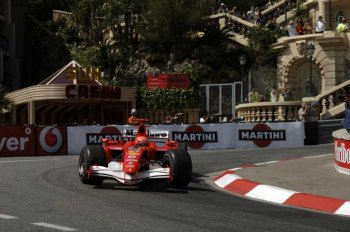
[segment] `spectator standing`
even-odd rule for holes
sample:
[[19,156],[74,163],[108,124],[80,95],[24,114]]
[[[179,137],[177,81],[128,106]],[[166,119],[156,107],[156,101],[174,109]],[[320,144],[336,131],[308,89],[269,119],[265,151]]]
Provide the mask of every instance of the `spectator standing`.
[[277,102],[278,100],[278,92],[276,88],[275,87],[271,90],[270,95],[270,101],[273,102]]
[[128,119],[128,124],[132,125],[136,125],[140,123],[139,122],[137,119],[137,113],[136,109],[132,109],[131,111],[131,115]]
[[235,5],[229,13],[237,17],[241,17],[241,15],[236,6]]
[[296,30],[298,34],[299,35],[303,35],[304,33],[304,24],[302,18],[299,18],[297,21],[297,25]]
[[290,37],[295,36],[299,35],[298,34],[296,30],[296,28],[293,21],[289,21],[291,22],[289,24],[286,28]]
[[249,95],[250,101],[251,102],[259,102],[260,100],[260,95],[255,88],[253,88]]
[[221,3],[219,9],[218,8],[218,13],[227,13],[228,11],[228,9],[226,5],[224,4],[226,3]]
[[304,27],[304,34],[312,34],[313,32],[312,24],[310,19],[306,19]]
[[251,8],[247,13],[247,17],[249,21],[254,23],[255,21],[255,10],[253,6]]
[[204,113],[206,114],[203,114],[200,118],[199,122],[201,123],[205,123],[208,122],[209,117],[208,113]]
[[266,9],[274,5],[274,2],[270,0],[266,3]]
[[345,18],[343,11],[344,10],[338,10],[340,11],[336,14],[335,18],[337,25],[342,22],[343,18],[344,20]]
[[298,116],[300,121],[305,121],[307,116],[308,116],[308,105],[307,107],[306,103],[302,103],[302,105],[300,109],[298,111]]
[[242,14],[241,19],[244,20],[248,20],[247,14],[244,12],[242,12],[241,16]]
[[277,29],[278,25],[276,21],[276,17],[273,17],[272,19],[268,21],[266,26],[271,30],[272,30],[272,31]]
[[261,26],[265,25],[265,19],[261,12],[258,12],[256,19],[256,25]]
[[323,20],[322,16],[319,16],[317,22],[316,20],[315,31],[317,33],[323,33],[325,29],[325,22]]
[[346,22],[345,17],[338,25],[336,29],[337,32],[347,32],[348,28],[348,24],[346,24]]
[[291,101],[293,97],[292,90],[291,89],[287,87],[287,89],[286,87],[283,96],[284,94],[284,100],[287,101]]

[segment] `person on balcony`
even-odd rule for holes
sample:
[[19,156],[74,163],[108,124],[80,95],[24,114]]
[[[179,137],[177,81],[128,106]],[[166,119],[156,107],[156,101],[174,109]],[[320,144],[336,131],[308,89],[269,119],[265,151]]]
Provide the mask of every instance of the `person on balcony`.
[[313,32],[312,24],[310,19],[306,19],[304,27],[304,34],[312,34]]
[[266,6],[266,9],[274,5],[276,3],[273,1],[269,0],[266,4],[265,8]]
[[299,36],[300,35],[304,35],[304,23],[302,19],[303,18],[299,18],[297,21],[297,25],[296,30]]
[[300,121],[306,121],[306,119],[309,113],[309,109],[306,103],[302,103],[302,105],[300,109],[298,111],[298,116]]
[[348,28],[348,24],[346,22],[345,17],[338,25],[336,29],[337,32],[347,32]]
[[319,16],[317,21],[316,22],[315,29],[315,33],[323,33],[325,29],[325,24],[326,24],[323,20],[322,16]]
[[230,12],[229,10],[229,13],[237,17],[241,17],[241,15],[236,6],[234,6]]
[[204,112],[200,118],[199,122],[201,123],[205,123],[208,122],[209,116],[209,115],[206,111],[205,114]]
[[251,92],[249,94],[249,99],[251,103],[258,102],[260,101],[260,95],[254,87]]
[[293,97],[293,96],[291,88],[287,87],[288,88],[285,88],[283,95],[285,101],[292,101]]
[[254,23],[256,19],[255,10],[254,6],[252,6],[250,10],[247,12],[247,16],[248,20],[249,21],[253,23]]
[[275,86],[271,91],[270,94],[270,101],[273,102],[277,102],[278,100],[278,92]]
[[290,37],[295,36],[299,35],[298,34],[296,30],[296,28],[293,21],[289,21],[291,22],[289,24],[286,28]]
[[273,17],[267,22],[266,27],[272,31],[277,29],[278,27],[278,25],[276,21],[276,17]]
[[219,9],[218,8],[218,13],[227,13],[228,11],[228,9],[225,3],[221,3]]
[[345,20],[345,17],[343,11],[344,10],[338,10],[340,11],[336,14],[335,19],[337,23],[337,25],[341,23],[344,18]]

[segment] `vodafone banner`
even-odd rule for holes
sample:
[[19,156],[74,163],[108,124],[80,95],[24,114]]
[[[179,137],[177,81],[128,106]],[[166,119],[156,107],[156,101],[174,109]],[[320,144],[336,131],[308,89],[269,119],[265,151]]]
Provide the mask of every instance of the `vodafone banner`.
[[37,132],[37,155],[41,155],[45,156],[52,155],[67,155],[67,134],[66,127],[58,127],[49,126],[45,127],[38,127],[36,128]]
[[36,135],[35,127],[29,126],[1,126],[0,133],[0,157],[9,156],[32,156],[36,155],[35,147]]

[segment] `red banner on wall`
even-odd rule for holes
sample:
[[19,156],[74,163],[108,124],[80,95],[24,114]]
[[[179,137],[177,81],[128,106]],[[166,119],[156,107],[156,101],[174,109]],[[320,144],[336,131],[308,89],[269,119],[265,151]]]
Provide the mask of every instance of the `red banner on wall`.
[[0,157],[11,156],[35,156],[35,146],[36,132],[35,127],[31,126],[1,126],[0,135]]
[[338,139],[334,139],[334,144],[335,164],[340,167],[344,169],[348,169],[350,172],[350,141]]
[[190,85],[189,80],[189,75],[183,74],[161,74],[156,76],[150,75],[147,76],[147,89],[164,88],[189,88]]
[[37,152],[36,150],[37,155],[67,155],[67,131],[66,127],[58,127],[49,126],[45,127],[38,127],[37,130]]

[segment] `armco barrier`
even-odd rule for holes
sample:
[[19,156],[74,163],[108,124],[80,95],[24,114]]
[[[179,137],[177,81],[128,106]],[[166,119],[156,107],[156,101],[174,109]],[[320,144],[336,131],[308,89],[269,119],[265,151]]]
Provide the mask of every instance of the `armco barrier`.
[[[151,125],[146,128],[153,133],[159,131],[168,131],[169,139],[187,143],[190,149],[215,149],[267,147],[271,148],[294,147],[303,146],[305,135],[303,122],[283,122],[281,123],[224,123],[202,124],[185,124],[163,125]],[[75,126],[61,127],[7,126],[1,127],[0,134],[0,156],[22,156],[45,155],[70,155],[79,154],[83,147],[88,144],[99,144],[102,138],[116,139],[130,139],[122,136],[122,131],[128,131],[130,135],[136,130],[136,126],[126,125],[114,125],[110,126]],[[161,141],[159,142],[164,142],[164,137]]]

